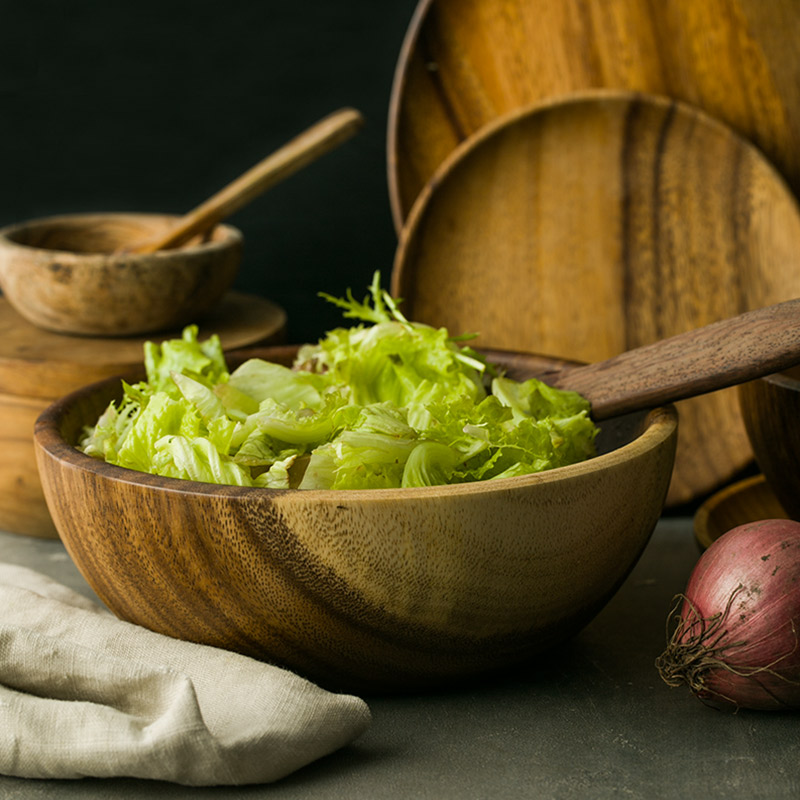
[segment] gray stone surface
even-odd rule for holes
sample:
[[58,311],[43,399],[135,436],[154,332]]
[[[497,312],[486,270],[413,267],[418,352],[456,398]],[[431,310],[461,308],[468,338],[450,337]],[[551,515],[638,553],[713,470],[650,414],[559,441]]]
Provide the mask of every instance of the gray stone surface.
[[[396,697],[367,697],[375,718],[371,730],[355,744],[271,786],[196,789],[131,780],[30,781],[0,777],[0,799],[151,797],[155,789],[162,798],[394,798],[430,800],[485,798],[591,798],[640,798],[648,800],[663,798],[761,798],[772,800],[800,797],[800,717],[791,714],[723,713],[707,708],[686,691],[665,686],[652,663],[664,646],[665,622],[672,596],[682,590],[698,554],[689,518],[662,519],[638,566],[602,613],[570,644],[530,667],[446,692]],[[0,534],[0,559],[33,567],[90,594],[60,543]]]

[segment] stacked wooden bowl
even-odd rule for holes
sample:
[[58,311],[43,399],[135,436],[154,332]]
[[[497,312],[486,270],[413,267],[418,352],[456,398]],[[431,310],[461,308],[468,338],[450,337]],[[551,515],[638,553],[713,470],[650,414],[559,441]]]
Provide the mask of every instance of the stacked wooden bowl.
[[[480,346],[524,350],[590,362],[755,308],[800,296],[800,64],[800,5],[792,0],[677,0],[665,4],[638,0],[421,0],[405,39],[393,85],[388,134],[388,167],[392,211],[400,239],[393,270],[393,292],[403,298],[406,315],[462,333],[477,333]],[[752,461],[752,452],[734,391],[729,390],[679,403],[680,425],[678,451],[668,504],[690,503],[726,483]]]

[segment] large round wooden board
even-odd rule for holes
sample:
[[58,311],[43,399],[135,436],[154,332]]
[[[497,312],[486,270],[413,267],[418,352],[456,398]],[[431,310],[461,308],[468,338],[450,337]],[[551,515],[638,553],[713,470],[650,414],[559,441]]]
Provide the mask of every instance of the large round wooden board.
[[[454,334],[477,332],[479,346],[524,350],[591,362],[749,310],[800,296],[800,209],[782,179],[754,147],[696,109],[664,99],[626,93],[601,92],[523,111],[488,126],[455,150],[420,196],[401,237],[394,266],[392,288],[408,318],[446,327]],[[678,457],[669,499],[670,505],[687,502],[727,481],[753,457],[733,389],[681,402]]]
[[757,144],[779,168],[797,193],[800,188],[800,4],[795,0],[554,0],[421,0],[408,30],[397,65],[390,106],[388,136],[389,187],[393,213],[398,232],[421,188],[456,145],[493,119],[530,104],[591,88],[631,89],[669,96],[702,108]]
[[[32,429],[38,416],[55,399],[87,384],[141,367],[143,363],[143,345],[146,340],[159,341],[180,336],[180,330],[143,337],[119,338],[88,338],[62,335],[45,331],[28,322],[13,309],[5,298],[0,297],[0,531],[43,538],[56,538],[57,534],[45,501],[35,461]],[[287,319],[284,310],[268,300],[246,294],[232,292],[225,296],[214,312],[203,319],[198,327],[201,340],[217,332],[226,351],[283,341]]]

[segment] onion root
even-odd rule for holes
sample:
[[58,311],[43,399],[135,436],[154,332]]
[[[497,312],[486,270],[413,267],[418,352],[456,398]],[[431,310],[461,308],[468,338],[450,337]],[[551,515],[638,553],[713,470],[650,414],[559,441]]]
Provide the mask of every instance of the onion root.
[[[712,685],[714,674],[722,670],[745,679],[757,679],[759,675],[769,676],[771,680],[784,682],[788,685],[800,687],[800,683],[775,670],[781,662],[791,657],[800,646],[800,638],[793,620],[791,626],[794,642],[793,648],[768,664],[755,667],[736,665],[736,649],[747,646],[747,640],[732,638],[728,625],[731,609],[737,596],[745,587],[741,584],[731,592],[724,611],[704,618],[690,599],[684,594],[677,594],[667,621],[667,648],[656,660],[656,667],[663,681],[674,688],[686,684],[698,698],[711,705],[739,708],[740,704],[735,698],[725,695]],[[777,706],[785,704],[761,682],[761,688],[773,697]]]

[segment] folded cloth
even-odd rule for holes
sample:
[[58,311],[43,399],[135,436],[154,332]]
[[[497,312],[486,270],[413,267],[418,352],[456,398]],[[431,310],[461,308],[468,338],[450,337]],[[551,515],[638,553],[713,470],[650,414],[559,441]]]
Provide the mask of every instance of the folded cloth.
[[217,648],[180,641],[120,620],[96,603],[45,576],[22,567],[0,563],[0,774],[36,778],[127,777],[158,779],[188,785],[236,785],[274,781],[354,740],[370,726],[370,711],[358,697],[329,692],[283,669]]

